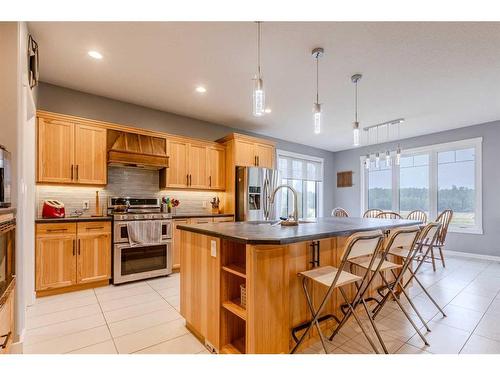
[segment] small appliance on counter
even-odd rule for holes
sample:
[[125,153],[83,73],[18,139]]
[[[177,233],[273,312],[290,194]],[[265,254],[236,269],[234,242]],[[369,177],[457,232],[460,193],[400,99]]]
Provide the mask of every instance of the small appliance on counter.
[[64,205],[62,202],[55,200],[45,200],[43,206],[42,213],[42,217],[45,218],[64,218],[65,216],[65,210]]

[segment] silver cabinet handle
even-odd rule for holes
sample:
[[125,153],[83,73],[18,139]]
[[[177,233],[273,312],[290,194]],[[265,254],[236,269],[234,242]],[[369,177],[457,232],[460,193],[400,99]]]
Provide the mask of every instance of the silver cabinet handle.
[[76,240],[73,240],[73,247],[72,251],[73,249],[72,253],[74,257],[76,254],[75,250],[76,246]]

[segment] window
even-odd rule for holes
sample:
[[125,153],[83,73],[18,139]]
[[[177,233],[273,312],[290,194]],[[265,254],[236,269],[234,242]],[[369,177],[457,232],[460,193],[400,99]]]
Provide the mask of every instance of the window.
[[377,208],[384,210],[392,210],[392,169],[386,166],[385,160],[381,160],[379,164],[379,168],[376,168],[376,164],[372,160],[370,167],[368,174],[369,174],[368,183],[368,209]]
[[[454,213],[449,231],[468,233],[482,233],[481,148],[482,138],[472,139],[412,149],[403,150],[400,166],[387,167],[384,159],[380,160],[380,168],[375,168],[375,163],[371,161],[371,169],[362,173],[362,211],[373,208],[397,211],[404,217],[413,210],[422,210],[426,212],[431,220],[436,218],[439,213],[448,208],[452,209]],[[364,163],[364,157],[361,157],[361,167]]]
[[[323,159],[278,150],[278,164],[280,183],[288,185],[292,187],[297,191],[298,214],[301,219],[320,217],[322,214],[322,189],[323,167]],[[278,202],[278,212],[280,217],[287,217],[292,211],[293,201],[293,197],[291,193],[288,189],[282,189],[280,195]]]

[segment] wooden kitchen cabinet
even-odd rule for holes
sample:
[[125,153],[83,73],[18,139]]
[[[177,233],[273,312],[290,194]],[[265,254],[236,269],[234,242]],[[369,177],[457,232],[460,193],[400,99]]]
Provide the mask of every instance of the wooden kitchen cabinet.
[[9,354],[10,352],[14,336],[15,322],[14,308],[15,304],[15,281],[8,288],[3,296],[0,296],[0,354]]
[[193,143],[189,145],[189,187],[197,189],[205,189],[209,188],[209,182],[207,166],[207,159],[208,151],[206,145],[201,144],[195,144]]
[[167,151],[169,158],[169,168],[160,171],[160,189],[177,189],[216,190],[224,190],[225,186],[225,151],[223,146],[216,145],[182,138],[169,138],[167,141]]
[[111,275],[111,222],[96,221],[94,222],[36,224],[35,279],[36,296],[40,296],[79,289],[83,289],[87,285],[92,287],[107,283]]
[[90,223],[86,222],[77,224],[77,283],[80,284],[108,280],[111,276],[111,223],[92,222]]
[[66,224],[49,224],[37,226],[36,251],[36,290],[40,291],[57,288],[67,287],[76,284],[76,223],[68,223]]
[[238,166],[257,166],[257,160],[255,150],[255,143],[251,140],[239,139],[235,141],[234,151],[235,149],[235,164]]
[[207,147],[208,156],[207,161],[208,161],[207,166],[209,182],[209,188],[215,190],[225,190],[225,149],[222,147]]
[[107,178],[106,145],[106,130],[104,129],[91,126],[75,124],[75,164],[76,168],[75,179],[77,183],[92,185],[106,184]]
[[38,122],[38,182],[55,183],[74,183],[74,125],[69,122],[50,119],[46,119],[39,117]]
[[228,150],[232,150],[232,155],[227,156],[228,161],[230,161],[236,166],[275,168],[275,143],[270,141],[244,135],[234,133],[217,141],[220,143],[226,144]]
[[37,138],[38,152],[37,163],[38,167],[37,178],[37,183],[56,183],[90,185],[105,185],[107,181],[106,138],[106,129],[101,127],[80,124],[65,120],[61,120],[52,117],[46,118],[38,116]]
[[273,169],[275,164],[275,147],[272,145],[260,143],[255,143],[255,153],[257,160],[257,166],[267,168]]
[[172,263],[173,263],[172,267],[175,271],[180,269],[180,246],[181,236],[180,238],[181,231],[177,229],[177,225],[186,224],[189,222],[189,219],[177,219],[173,220],[173,250],[172,259],[173,259]]

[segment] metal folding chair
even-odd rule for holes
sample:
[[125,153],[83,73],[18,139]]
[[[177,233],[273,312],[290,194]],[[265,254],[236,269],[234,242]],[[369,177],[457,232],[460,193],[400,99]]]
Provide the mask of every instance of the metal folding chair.
[[[370,267],[374,262],[377,254],[383,243],[383,235],[381,231],[374,231],[370,232],[361,232],[351,235],[347,241],[344,251],[342,255],[339,267],[327,266],[320,267],[298,273],[298,276],[302,278],[302,285],[306,300],[312,317],[311,321],[294,347],[291,351],[292,354],[296,352],[313,326],[317,329],[324,351],[328,353],[318,319],[331,296],[334,290],[338,289],[349,309],[349,313],[353,315],[360,328],[374,350],[378,353],[376,346],[366,331],[355,309],[374,277],[368,270],[361,276],[344,271],[345,266],[347,265],[350,259],[361,257],[370,258]],[[326,292],[317,309],[314,307],[308,287],[309,282],[313,282],[328,287]],[[351,300],[342,287],[354,284],[357,288],[355,295]]]
[[[403,248],[410,249],[412,256],[421,231],[420,227],[414,226],[393,230],[388,240],[384,250],[380,253],[380,266],[377,270],[371,266],[366,262],[351,261],[352,264],[363,269],[371,270],[375,274],[379,274],[384,284],[384,288],[388,291],[379,304],[374,310],[370,318],[374,320],[385,304],[391,295],[407,319],[426,345],[429,345],[427,341],[407,311],[399,300],[398,293],[404,294],[410,305],[428,331],[430,331],[430,329],[418,310],[404,289],[402,282],[404,276],[406,272],[411,265],[413,257],[406,258],[402,265],[391,262],[387,260],[387,256],[392,249]],[[390,282],[384,274],[390,270],[395,280]],[[394,273],[396,269],[400,272],[398,274]],[[334,331],[331,338],[337,333]]]

